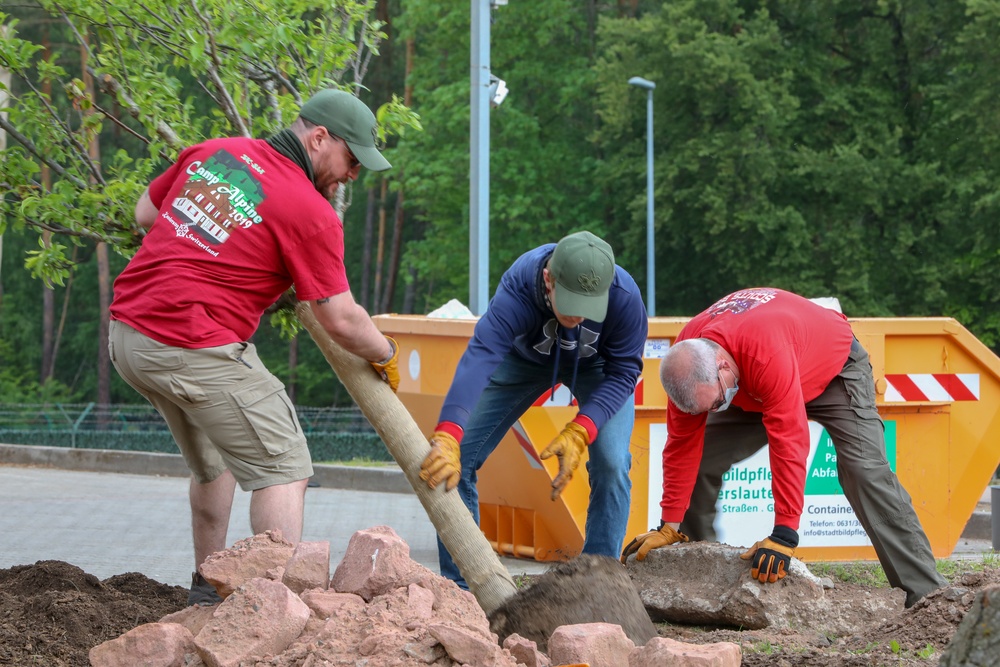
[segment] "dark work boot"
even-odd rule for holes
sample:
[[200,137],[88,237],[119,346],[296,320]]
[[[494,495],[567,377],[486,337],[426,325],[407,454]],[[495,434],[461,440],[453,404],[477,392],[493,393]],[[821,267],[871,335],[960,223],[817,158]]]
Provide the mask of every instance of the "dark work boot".
[[221,603],[222,599],[212,584],[208,583],[200,573],[196,572],[192,574],[192,583],[188,598],[188,606],[196,605],[203,606],[215,605]]

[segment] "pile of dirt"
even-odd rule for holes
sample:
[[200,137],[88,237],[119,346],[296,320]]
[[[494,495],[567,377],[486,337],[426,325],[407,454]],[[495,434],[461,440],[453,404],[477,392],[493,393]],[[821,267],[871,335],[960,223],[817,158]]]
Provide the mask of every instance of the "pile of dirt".
[[139,625],[155,621],[186,606],[187,590],[180,587],[164,585],[138,573],[119,574],[102,581],[73,565],[60,561],[49,560],[0,570],[0,665],[11,666],[43,665],[47,667],[89,667],[88,653],[91,647],[116,637]]
[[[61,561],[41,561],[0,571],[0,666],[44,665],[54,667],[88,667],[88,649],[185,607],[187,590],[162,584],[137,573],[120,574],[102,581],[75,566]],[[743,666],[812,667],[865,667],[890,664],[898,667],[935,666],[979,590],[1000,584],[1000,569],[970,562],[968,571],[955,577],[952,586],[932,594],[907,611],[903,609],[900,591],[838,582],[827,594],[831,608],[836,605],[840,614],[864,597],[884,597],[894,611],[884,621],[855,636],[827,636],[808,629],[743,631],[727,629],[657,624],[659,636],[700,644],[727,641],[743,647]]]

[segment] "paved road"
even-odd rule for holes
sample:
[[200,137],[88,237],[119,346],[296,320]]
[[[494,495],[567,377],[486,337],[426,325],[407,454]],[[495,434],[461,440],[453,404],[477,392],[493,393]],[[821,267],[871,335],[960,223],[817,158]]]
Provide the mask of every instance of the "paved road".
[[[127,572],[138,572],[163,583],[189,587],[194,563],[187,495],[188,482],[186,478],[0,465],[0,569],[43,560],[63,560],[101,579]],[[410,546],[412,559],[438,572],[435,531],[415,494],[320,488],[307,490],[303,540],[330,542],[332,568],[340,561],[353,532],[377,525],[390,525]],[[237,490],[227,544],[249,536],[249,494]],[[512,575],[542,572],[546,566],[529,560],[503,559]]]
[[[138,572],[163,583],[188,587],[194,562],[187,497],[188,483],[180,456],[0,445],[0,569],[43,560],[63,560],[101,579],[128,572]],[[400,472],[317,466],[316,478],[323,486],[307,490],[303,540],[330,542],[332,568],[340,561],[352,533],[376,525],[389,525],[408,543],[414,560],[438,572],[435,531],[417,497],[412,493]],[[249,494],[237,490],[227,544],[249,536]],[[960,538],[952,558],[980,558],[991,551],[990,540]],[[502,558],[512,575],[543,572],[550,564],[521,559]]]

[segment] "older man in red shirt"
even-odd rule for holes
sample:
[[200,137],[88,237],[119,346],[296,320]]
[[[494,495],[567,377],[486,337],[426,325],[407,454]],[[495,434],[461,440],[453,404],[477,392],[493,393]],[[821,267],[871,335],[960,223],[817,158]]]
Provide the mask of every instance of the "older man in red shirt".
[[906,607],[947,582],[937,573],[931,549],[908,496],[890,467],[885,454],[884,425],[876,410],[873,374],[867,353],[855,338],[846,317],[795,294],[774,288],[751,288],[728,295],[688,322],[660,364],[661,380],[670,399],[667,412],[668,439],[663,454],[663,490],[660,527],[637,537],[623,550],[622,561],[634,552],[641,561],[649,550],[690,539],[714,540],[715,505],[725,471],[769,443],[775,513],[773,532],[742,555],[751,562],[751,576],[769,584],[784,577],[799,539],[797,532],[803,507],[807,460],[810,447],[808,419],[825,426],[836,449],[838,480],[873,545],[891,585],[906,591]]

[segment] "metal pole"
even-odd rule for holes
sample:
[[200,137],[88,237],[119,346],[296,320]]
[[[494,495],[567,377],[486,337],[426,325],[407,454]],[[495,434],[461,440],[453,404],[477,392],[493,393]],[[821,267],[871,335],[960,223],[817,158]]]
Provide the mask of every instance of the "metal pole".
[[627,83],[647,90],[647,233],[647,283],[646,300],[648,317],[653,317],[655,313],[655,273],[654,250],[654,197],[653,174],[653,91],[656,86],[655,82],[641,77],[631,77]]
[[648,91],[647,114],[647,311],[648,317],[653,317],[655,312],[655,274],[654,251],[654,197],[653,174],[653,91],[651,87]]
[[470,171],[470,310],[477,315],[484,315],[488,302],[489,253],[489,167],[490,137],[489,132],[490,44],[490,0],[471,0],[471,34]]

